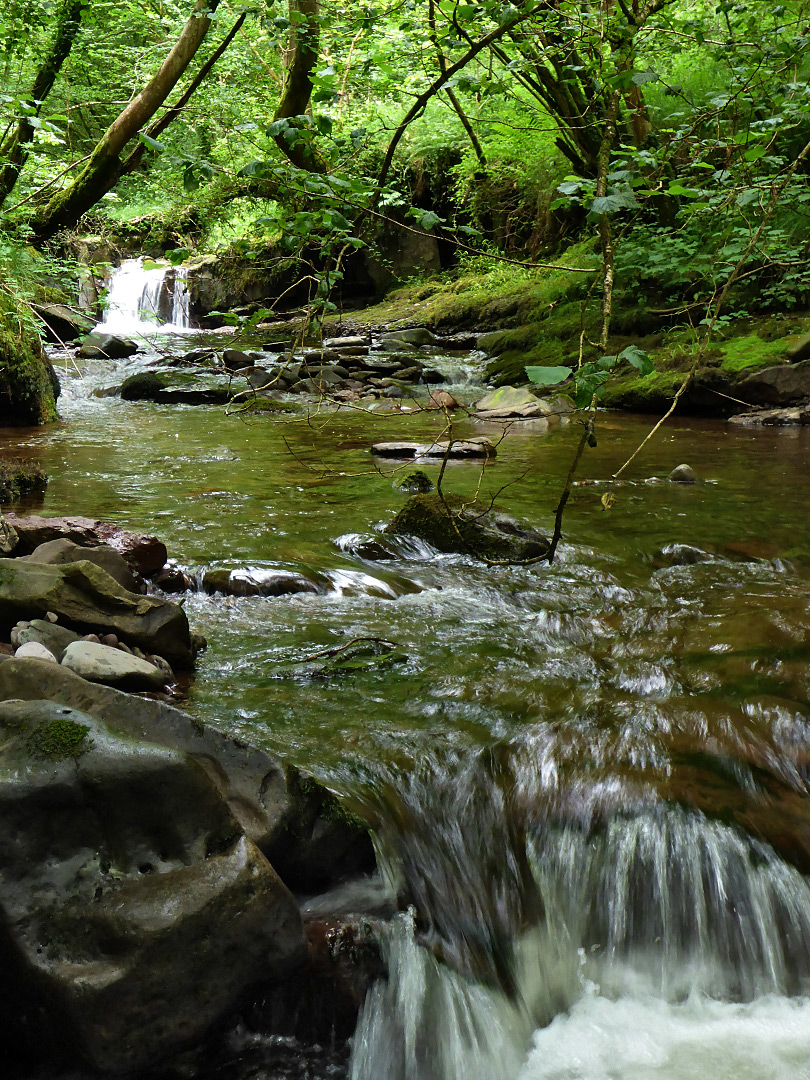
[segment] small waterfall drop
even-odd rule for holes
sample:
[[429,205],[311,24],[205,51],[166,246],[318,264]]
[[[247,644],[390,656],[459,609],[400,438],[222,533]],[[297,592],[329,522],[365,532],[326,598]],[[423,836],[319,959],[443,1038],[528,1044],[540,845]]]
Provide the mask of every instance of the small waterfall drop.
[[113,270],[108,283],[105,318],[96,328],[98,332],[141,336],[159,333],[183,333],[189,331],[189,297],[186,268],[157,266],[145,269],[142,258],[126,260]]
[[351,1077],[355,1080],[611,1080],[693,1080],[709,1073],[721,1080],[806,1080],[810,1045],[810,881],[765,844],[724,823],[664,803],[629,806],[591,826],[566,818],[554,790],[527,761],[481,758],[477,764],[452,757],[387,776],[372,797],[385,822],[380,853],[401,898],[416,900],[416,914],[398,916],[384,940],[388,974],[369,994],[355,1035]]

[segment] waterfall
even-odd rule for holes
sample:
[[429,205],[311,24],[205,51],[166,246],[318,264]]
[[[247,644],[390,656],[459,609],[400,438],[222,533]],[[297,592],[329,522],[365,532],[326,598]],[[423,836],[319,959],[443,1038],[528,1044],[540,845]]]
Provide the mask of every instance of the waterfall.
[[121,335],[148,335],[156,333],[181,333],[189,331],[189,297],[186,268],[157,266],[145,270],[142,258],[125,260],[110,274],[104,319],[95,329],[100,332]]
[[354,1039],[351,1080],[624,1080],[693,1080],[707,1074],[718,1080],[806,1080],[810,1045],[810,881],[763,843],[722,822],[664,803],[629,806],[594,827],[560,814],[557,779],[543,784],[538,767],[528,805],[521,762],[483,756],[477,763],[447,760],[384,776],[371,801],[383,821],[380,852],[388,875],[418,910],[395,920],[383,940],[388,973],[369,993]]

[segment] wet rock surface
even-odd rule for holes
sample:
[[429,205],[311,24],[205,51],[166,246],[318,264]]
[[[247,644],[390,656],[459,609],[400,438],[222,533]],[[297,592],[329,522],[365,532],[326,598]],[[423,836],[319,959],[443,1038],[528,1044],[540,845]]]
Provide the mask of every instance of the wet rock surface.
[[422,443],[397,441],[374,443],[371,449],[373,454],[382,457],[403,459],[434,458],[475,458],[488,459],[496,456],[496,447],[487,437],[477,437],[472,439],[456,440],[441,440],[431,443]]
[[504,514],[495,513],[485,507],[466,504],[459,497],[447,496],[443,501],[438,493],[413,495],[384,531],[388,534],[401,534],[415,536],[428,543],[442,553],[456,552],[486,559],[519,561],[543,557],[548,550],[549,541],[543,534]]
[[0,904],[6,929],[1,946],[5,970],[16,977],[2,982],[7,1039],[64,1057],[82,1060],[107,1073],[139,1069],[201,1035],[249,986],[300,963],[306,946],[296,902],[257,848],[245,837],[220,792],[203,769],[183,753],[123,737],[91,714],[45,700],[0,702],[0,723],[4,736],[0,762],[0,830],[4,838],[0,874]]
[[86,560],[54,565],[32,562],[22,559],[0,559],[0,622],[10,628],[16,621],[40,618],[54,612],[69,628],[84,632],[113,633],[124,642],[164,657],[172,664],[188,669],[193,663],[193,651],[187,617],[181,607],[166,600],[130,592],[121,586],[101,568]]
[[105,543],[119,553],[136,572],[144,576],[149,576],[162,568],[168,559],[165,545],[155,537],[131,533],[117,525],[83,517],[46,517],[8,513],[4,519],[14,530],[18,539],[12,550],[17,556],[30,554],[42,545],[57,539],[66,539],[83,548],[93,548]]

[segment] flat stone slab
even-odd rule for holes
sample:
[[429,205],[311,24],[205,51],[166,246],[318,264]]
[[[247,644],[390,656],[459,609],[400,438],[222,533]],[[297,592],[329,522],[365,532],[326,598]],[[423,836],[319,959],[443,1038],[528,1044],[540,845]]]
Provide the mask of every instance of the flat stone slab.
[[373,444],[371,451],[376,456],[401,459],[432,458],[442,458],[446,456],[452,459],[467,458],[489,459],[496,457],[496,447],[487,437],[477,437],[469,440],[443,441],[428,443],[402,442],[384,442]]
[[761,410],[732,416],[728,418],[728,423],[744,426],[783,426],[810,425],[810,405],[803,405],[795,407],[780,409]]

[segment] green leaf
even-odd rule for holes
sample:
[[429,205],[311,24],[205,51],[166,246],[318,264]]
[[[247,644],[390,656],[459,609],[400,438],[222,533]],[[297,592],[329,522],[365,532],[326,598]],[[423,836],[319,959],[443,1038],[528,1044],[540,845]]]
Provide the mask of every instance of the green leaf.
[[699,189],[688,188],[678,182],[672,182],[668,188],[669,195],[680,196],[692,199],[701,198],[703,193]]
[[151,149],[161,152],[165,149],[164,145],[153,138],[142,132],[138,132],[138,137],[142,143]]
[[632,81],[635,85],[640,86],[660,81],[660,76],[655,72],[649,69],[647,71],[639,72],[635,72],[632,76]]
[[643,375],[649,375],[653,370],[653,364],[651,359],[646,352],[635,345],[628,346],[619,354],[618,359],[626,360]]
[[563,382],[572,375],[572,369],[568,367],[561,367],[527,366],[525,370],[528,377],[533,384],[541,386],[552,386]]
[[754,146],[744,152],[744,160],[748,162],[753,162],[765,157],[768,151],[765,147],[759,146]]

